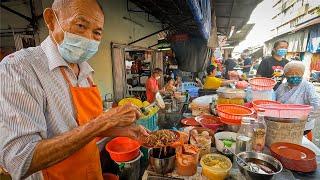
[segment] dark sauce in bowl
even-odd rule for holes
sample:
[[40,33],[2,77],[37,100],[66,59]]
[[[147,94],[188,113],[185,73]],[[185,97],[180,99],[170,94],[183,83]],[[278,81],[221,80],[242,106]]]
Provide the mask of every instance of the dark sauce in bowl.
[[259,159],[253,158],[248,158],[244,160],[248,163],[249,162],[250,162],[255,164],[259,166],[261,170],[262,170],[269,174],[274,173],[278,171],[276,167],[275,167],[271,164],[265,161]]

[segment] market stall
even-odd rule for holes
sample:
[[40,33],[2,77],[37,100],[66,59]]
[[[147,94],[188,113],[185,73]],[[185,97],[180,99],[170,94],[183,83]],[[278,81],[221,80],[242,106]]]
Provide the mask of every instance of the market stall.
[[[241,89],[224,87],[217,90],[217,94],[203,96],[191,98],[193,94],[188,91],[177,93],[165,98],[163,107],[158,106],[154,112],[157,116],[157,128],[153,128],[148,138],[142,141],[135,150],[141,150],[143,157],[137,153],[130,162],[139,156],[141,165],[138,169],[130,169],[134,171],[139,170],[143,180],[154,179],[234,179],[238,180],[247,179],[320,179],[320,171],[317,167],[320,162],[320,149],[303,136],[304,127],[311,107],[306,105],[284,104],[274,101],[272,88],[276,84],[273,80],[265,78],[256,78],[249,80],[249,86]],[[256,96],[247,96],[251,94],[259,94]]]

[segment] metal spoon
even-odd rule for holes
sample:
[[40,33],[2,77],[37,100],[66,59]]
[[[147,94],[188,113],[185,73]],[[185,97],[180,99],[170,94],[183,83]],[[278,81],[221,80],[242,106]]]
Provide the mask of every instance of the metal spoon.
[[249,170],[254,172],[258,172],[260,168],[258,167],[260,166],[252,166],[252,163],[248,163],[237,155],[230,150],[226,148],[224,149],[228,151],[228,153],[234,154],[232,155],[236,156],[236,158],[240,160],[244,165],[249,167]]

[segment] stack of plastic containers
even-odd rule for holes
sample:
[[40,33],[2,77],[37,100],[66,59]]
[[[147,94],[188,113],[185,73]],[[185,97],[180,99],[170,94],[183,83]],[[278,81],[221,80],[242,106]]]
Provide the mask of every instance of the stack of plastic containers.
[[269,78],[257,77],[259,78],[254,78],[249,80],[250,86],[252,87],[248,88],[247,93],[250,96],[246,96],[249,101],[258,100],[275,100],[275,93],[273,89],[273,88],[276,83],[276,81],[270,78]]

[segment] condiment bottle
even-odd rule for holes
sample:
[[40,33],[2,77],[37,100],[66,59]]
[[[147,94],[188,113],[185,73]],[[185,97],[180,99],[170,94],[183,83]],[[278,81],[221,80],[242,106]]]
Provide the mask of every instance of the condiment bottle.
[[266,136],[267,128],[264,118],[264,114],[265,110],[260,108],[260,109],[257,110],[257,121],[254,123],[253,128],[253,143],[252,141],[253,146],[252,147],[254,151],[258,152],[262,152],[263,150],[264,149]]
[[255,120],[254,118],[247,117],[243,117],[245,118],[242,118],[241,125],[237,135],[236,142],[236,153],[238,153],[246,151],[251,151],[252,149],[252,143],[253,129],[252,125]]

